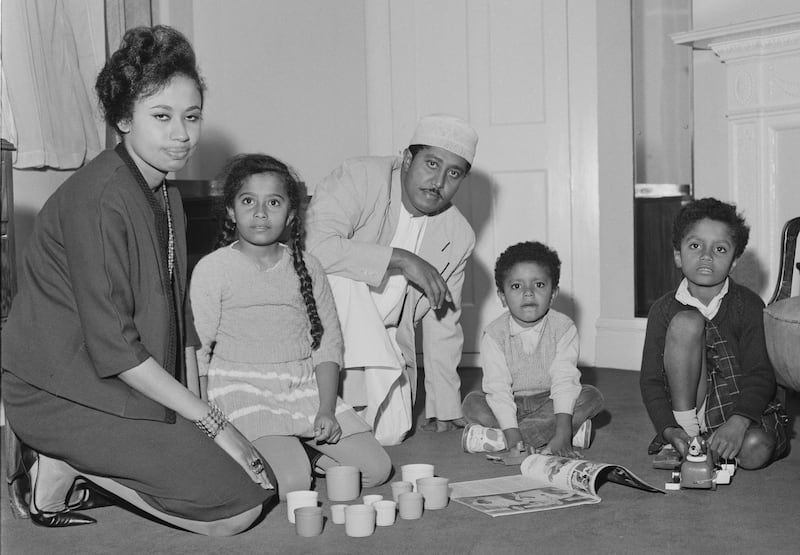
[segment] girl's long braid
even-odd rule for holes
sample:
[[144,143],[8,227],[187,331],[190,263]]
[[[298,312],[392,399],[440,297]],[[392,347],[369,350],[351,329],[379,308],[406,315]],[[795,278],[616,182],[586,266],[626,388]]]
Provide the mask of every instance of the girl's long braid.
[[302,232],[299,206],[296,210],[296,214],[291,223],[290,234],[290,249],[292,253],[293,263],[296,272],[300,282],[300,290],[306,305],[307,312],[311,326],[312,344],[312,349],[317,349],[320,345],[324,329],[317,311],[316,302],[313,293],[313,283],[304,261],[302,247]]

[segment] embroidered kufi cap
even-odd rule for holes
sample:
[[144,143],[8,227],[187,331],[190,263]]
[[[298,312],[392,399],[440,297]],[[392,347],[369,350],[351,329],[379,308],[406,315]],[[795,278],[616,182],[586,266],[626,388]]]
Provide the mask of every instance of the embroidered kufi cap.
[[433,114],[421,118],[416,128],[413,136],[409,144],[414,145],[418,144],[443,148],[463,158],[471,165],[475,155],[478,136],[475,130],[464,120],[455,116],[444,114]]

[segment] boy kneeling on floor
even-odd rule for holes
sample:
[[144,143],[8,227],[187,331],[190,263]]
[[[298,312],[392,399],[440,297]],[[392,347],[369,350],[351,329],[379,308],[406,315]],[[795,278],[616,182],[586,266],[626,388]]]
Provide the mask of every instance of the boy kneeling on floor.
[[657,300],[649,311],[640,378],[642,397],[657,434],[648,451],[656,456],[653,466],[660,468],[676,466],[687,453],[691,439],[703,435],[713,456],[726,459],[736,458],[743,469],[758,469],[787,452],[786,415],[775,398],[776,388],[774,373],[767,354],[763,324],[763,302],[759,296],[731,279],[729,274],[744,251],[749,237],[749,228],[734,206],[711,197],[690,202],[675,217],[672,239],[675,263],[685,276],[678,288]]
[[580,456],[575,449],[589,447],[591,435],[591,419],[602,409],[603,397],[595,387],[580,384],[580,372],[577,367],[579,344],[578,330],[570,317],[551,309],[551,305],[558,292],[561,263],[556,252],[539,242],[523,242],[510,247],[497,258],[494,275],[500,301],[507,311],[487,326],[481,341],[481,354],[483,374],[482,391],[472,391],[464,398],[462,409],[468,425],[463,432],[462,445],[466,452],[494,452],[508,449],[510,458],[517,457],[531,448],[540,452],[572,457]]

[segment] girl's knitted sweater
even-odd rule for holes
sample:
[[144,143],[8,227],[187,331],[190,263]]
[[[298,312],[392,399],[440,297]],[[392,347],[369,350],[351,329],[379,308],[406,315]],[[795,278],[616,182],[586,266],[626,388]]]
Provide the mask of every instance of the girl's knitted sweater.
[[314,367],[322,362],[331,361],[341,366],[343,345],[337,313],[324,271],[316,258],[306,253],[304,258],[311,277],[318,313],[324,327],[320,348],[312,352],[309,318],[288,248],[279,262],[271,268],[263,269],[231,245],[217,250],[200,260],[193,273],[191,284],[192,307],[202,346],[197,356],[201,375],[205,375],[214,356],[241,363],[278,363],[304,359],[311,355]]

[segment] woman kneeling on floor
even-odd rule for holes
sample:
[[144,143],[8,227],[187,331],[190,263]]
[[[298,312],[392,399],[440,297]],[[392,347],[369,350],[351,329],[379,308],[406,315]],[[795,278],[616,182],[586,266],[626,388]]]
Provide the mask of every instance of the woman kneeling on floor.
[[170,525],[207,535],[232,535],[251,527],[264,511],[265,502],[275,496],[273,474],[252,445],[219,410],[200,399],[195,346],[199,344],[186,292],[187,271],[184,217],[179,192],[167,184],[165,176],[184,167],[200,136],[204,90],[191,46],[182,34],[166,26],[130,29],[97,78],[96,88],[108,123],[116,128],[123,141],[114,149],[103,152],[64,183],[45,204],[36,220],[22,269],[21,286],[3,333],[3,397],[8,420],[22,442],[37,452],[29,459],[30,511],[33,522],[50,528],[95,523],[94,519],[79,512],[96,506],[95,487],[114,500],[121,500]]

